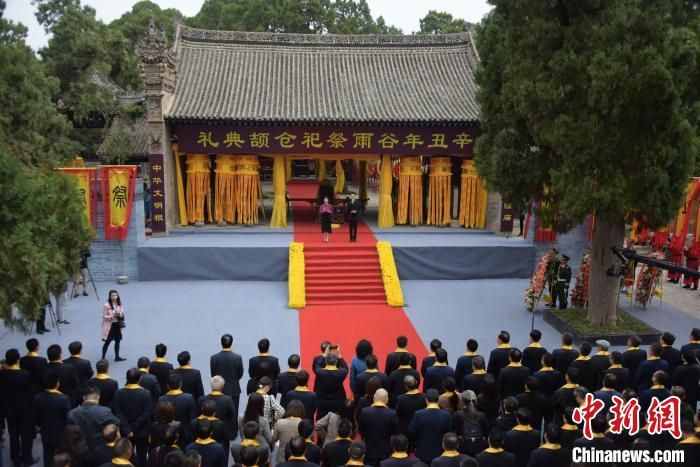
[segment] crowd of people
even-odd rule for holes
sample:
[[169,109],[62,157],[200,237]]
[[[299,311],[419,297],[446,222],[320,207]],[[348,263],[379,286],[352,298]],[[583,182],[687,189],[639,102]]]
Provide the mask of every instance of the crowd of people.
[[[397,347],[381,365],[369,341],[361,339],[350,362],[344,359],[338,345],[324,341],[309,370],[302,368],[300,355],[290,355],[284,372],[278,358],[272,355],[268,338],[258,341],[258,353],[247,361],[246,407],[238,413],[245,373],[243,358],[234,352],[232,335],[221,336],[221,350],[210,357],[210,392],[205,393],[201,370],[191,367],[189,351],[179,352],[176,367],[168,362],[166,344],[156,344],[154,360],[142,356],[127,373],[123,388],[109,374],[109,361],[102,359],[93,364],[81,356],[81,342],[71,342],[66,359],[59,344],[50,345],[42,357],[37,339],[28,339],[24,356],[16,349],[7,350],[0,376],[1,416],[9,434],[10,456],[16,467],[35,465],[33,443],[38,434],[41,440],[44,467],[227,467],[232,463],[239,466],[330,467],[350,466],[409,467],[428,465],[434,467],[562,467],[572,465],[572,450],[578,446],[606,450],[683,450],[686,465],[700,466],[700,418],[697,414],[700,376],[700,329],[692,329],[689,342],[677,349],[674,335],[664,332],[659,341],[643,349],[639,338],[631,337],[624,352],[611,351],[606,340],[574,346],[571,334],[563,334],[560,347],[549,351],[540,344],[541,332],[532,330],[529,345],[521,350],[511,346],[509,332],[499,332],[496,347],[482,355],[477,340],[467,339],[465,353],[451,362],[439,339],[430,342],[430,354],[420,361],[410,352],[407,337],[396,338]],[[584,405],[590,392],[610,409],[614,397],[640,401],[639,433],[615,433],[609,429],[611,410],[604,410],[590,422],[593,437],[583,437],[581,423],[575,423],[575,409]],[[682,400],[679,413],[682,438],[648,429],[645,412],[655,397],[662,401],[674,396]]]

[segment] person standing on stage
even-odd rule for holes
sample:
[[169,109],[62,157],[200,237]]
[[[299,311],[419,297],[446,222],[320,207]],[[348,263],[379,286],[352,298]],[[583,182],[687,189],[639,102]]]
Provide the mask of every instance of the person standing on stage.
[[557,271],[555,289],[555,293],[552,299],[552,307],[556,307],[557,301],[559,302],[559,309],[565,309],[568,305],[568,298],[569,286],[572,276],[572,272],[570,266],[568,265],[569,257],[565,255],[562,255],[560,264]]
[[351,242],[357,242],[357,232],[358,222],[362,213],[363,209],[362,203],[358,200],[356,194],[351,194],[349,203],[347,205],[347,218],[349,226],[349,237]]
[[105,359],[107,351],[111,342],[114,341],[115,357],[116,362],[125,361],[125,359],[120,357],[119,353],[120,349],[120,343],[122,339],[122,331],[125,321],[125,313],[117,290],[110,290],[108,296],[108,301],[103,308],[102,331],[102,338],[104,342],[102,350],[102,359]]
[[[693,237],[691,237],[690,246],[685,250],[686,262],[686,268],[695,271],[697,271],[700,264],[700,241]],[[699,281],[697,276],[693,277],[686,275],[684,278],[684,288],[689,289],[697,290]]]
[[321,221],[321,229],[324,242],[329,242],[330,236],[332,232],[332,214],[333,210],[332,206],[329,202],[328,197],[324,197],[321,205],[319,209],[319,213]]

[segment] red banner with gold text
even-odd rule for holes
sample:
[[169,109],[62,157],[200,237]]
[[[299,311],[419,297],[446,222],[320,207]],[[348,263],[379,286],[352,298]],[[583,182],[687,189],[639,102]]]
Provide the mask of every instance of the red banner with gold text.
[[104,209],[104,224],[105,240],[123,240],[127,237],[135,190],[136,166],[118,165],[100,167],[101,173]]

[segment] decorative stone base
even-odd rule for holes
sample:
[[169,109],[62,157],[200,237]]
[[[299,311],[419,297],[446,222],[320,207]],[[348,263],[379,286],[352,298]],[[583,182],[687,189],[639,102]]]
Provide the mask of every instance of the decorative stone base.
[[641,339],[643,345],[649,345],[658,341],[662,333],[649,325],[649,328],[653,331],[646,333],[627,333],[611,334],[599,333],[585,334],[578,331],[570,324],[559,316],[558,316],[551,310],[544,310],[543,315],[544,321],[549,324],[561,333],[569,333],[574,337],[574,342],[578,344],[585,341],[594,344],[596,340],[602,339],[606,340],[613,346],[623,346],[627,344],[627,340],[630,336],[635,335]]

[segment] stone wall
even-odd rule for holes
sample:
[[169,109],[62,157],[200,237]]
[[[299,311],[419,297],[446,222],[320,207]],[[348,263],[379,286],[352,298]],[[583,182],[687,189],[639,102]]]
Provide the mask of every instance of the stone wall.
[[95,281],[100,282],[115,282],[118,276],[127,275],[131,281],[138,280],[137,250],[139,245],[145,238],[145,216],[143,198],[143,180],[139,177],[136,181],[136,190],[127,237],[124,241],[104,239],[104,211],[102,201],[98,201],[96,214],[97,224],[96,238],[91,244],[91,256],[89,262],[89,267]]

